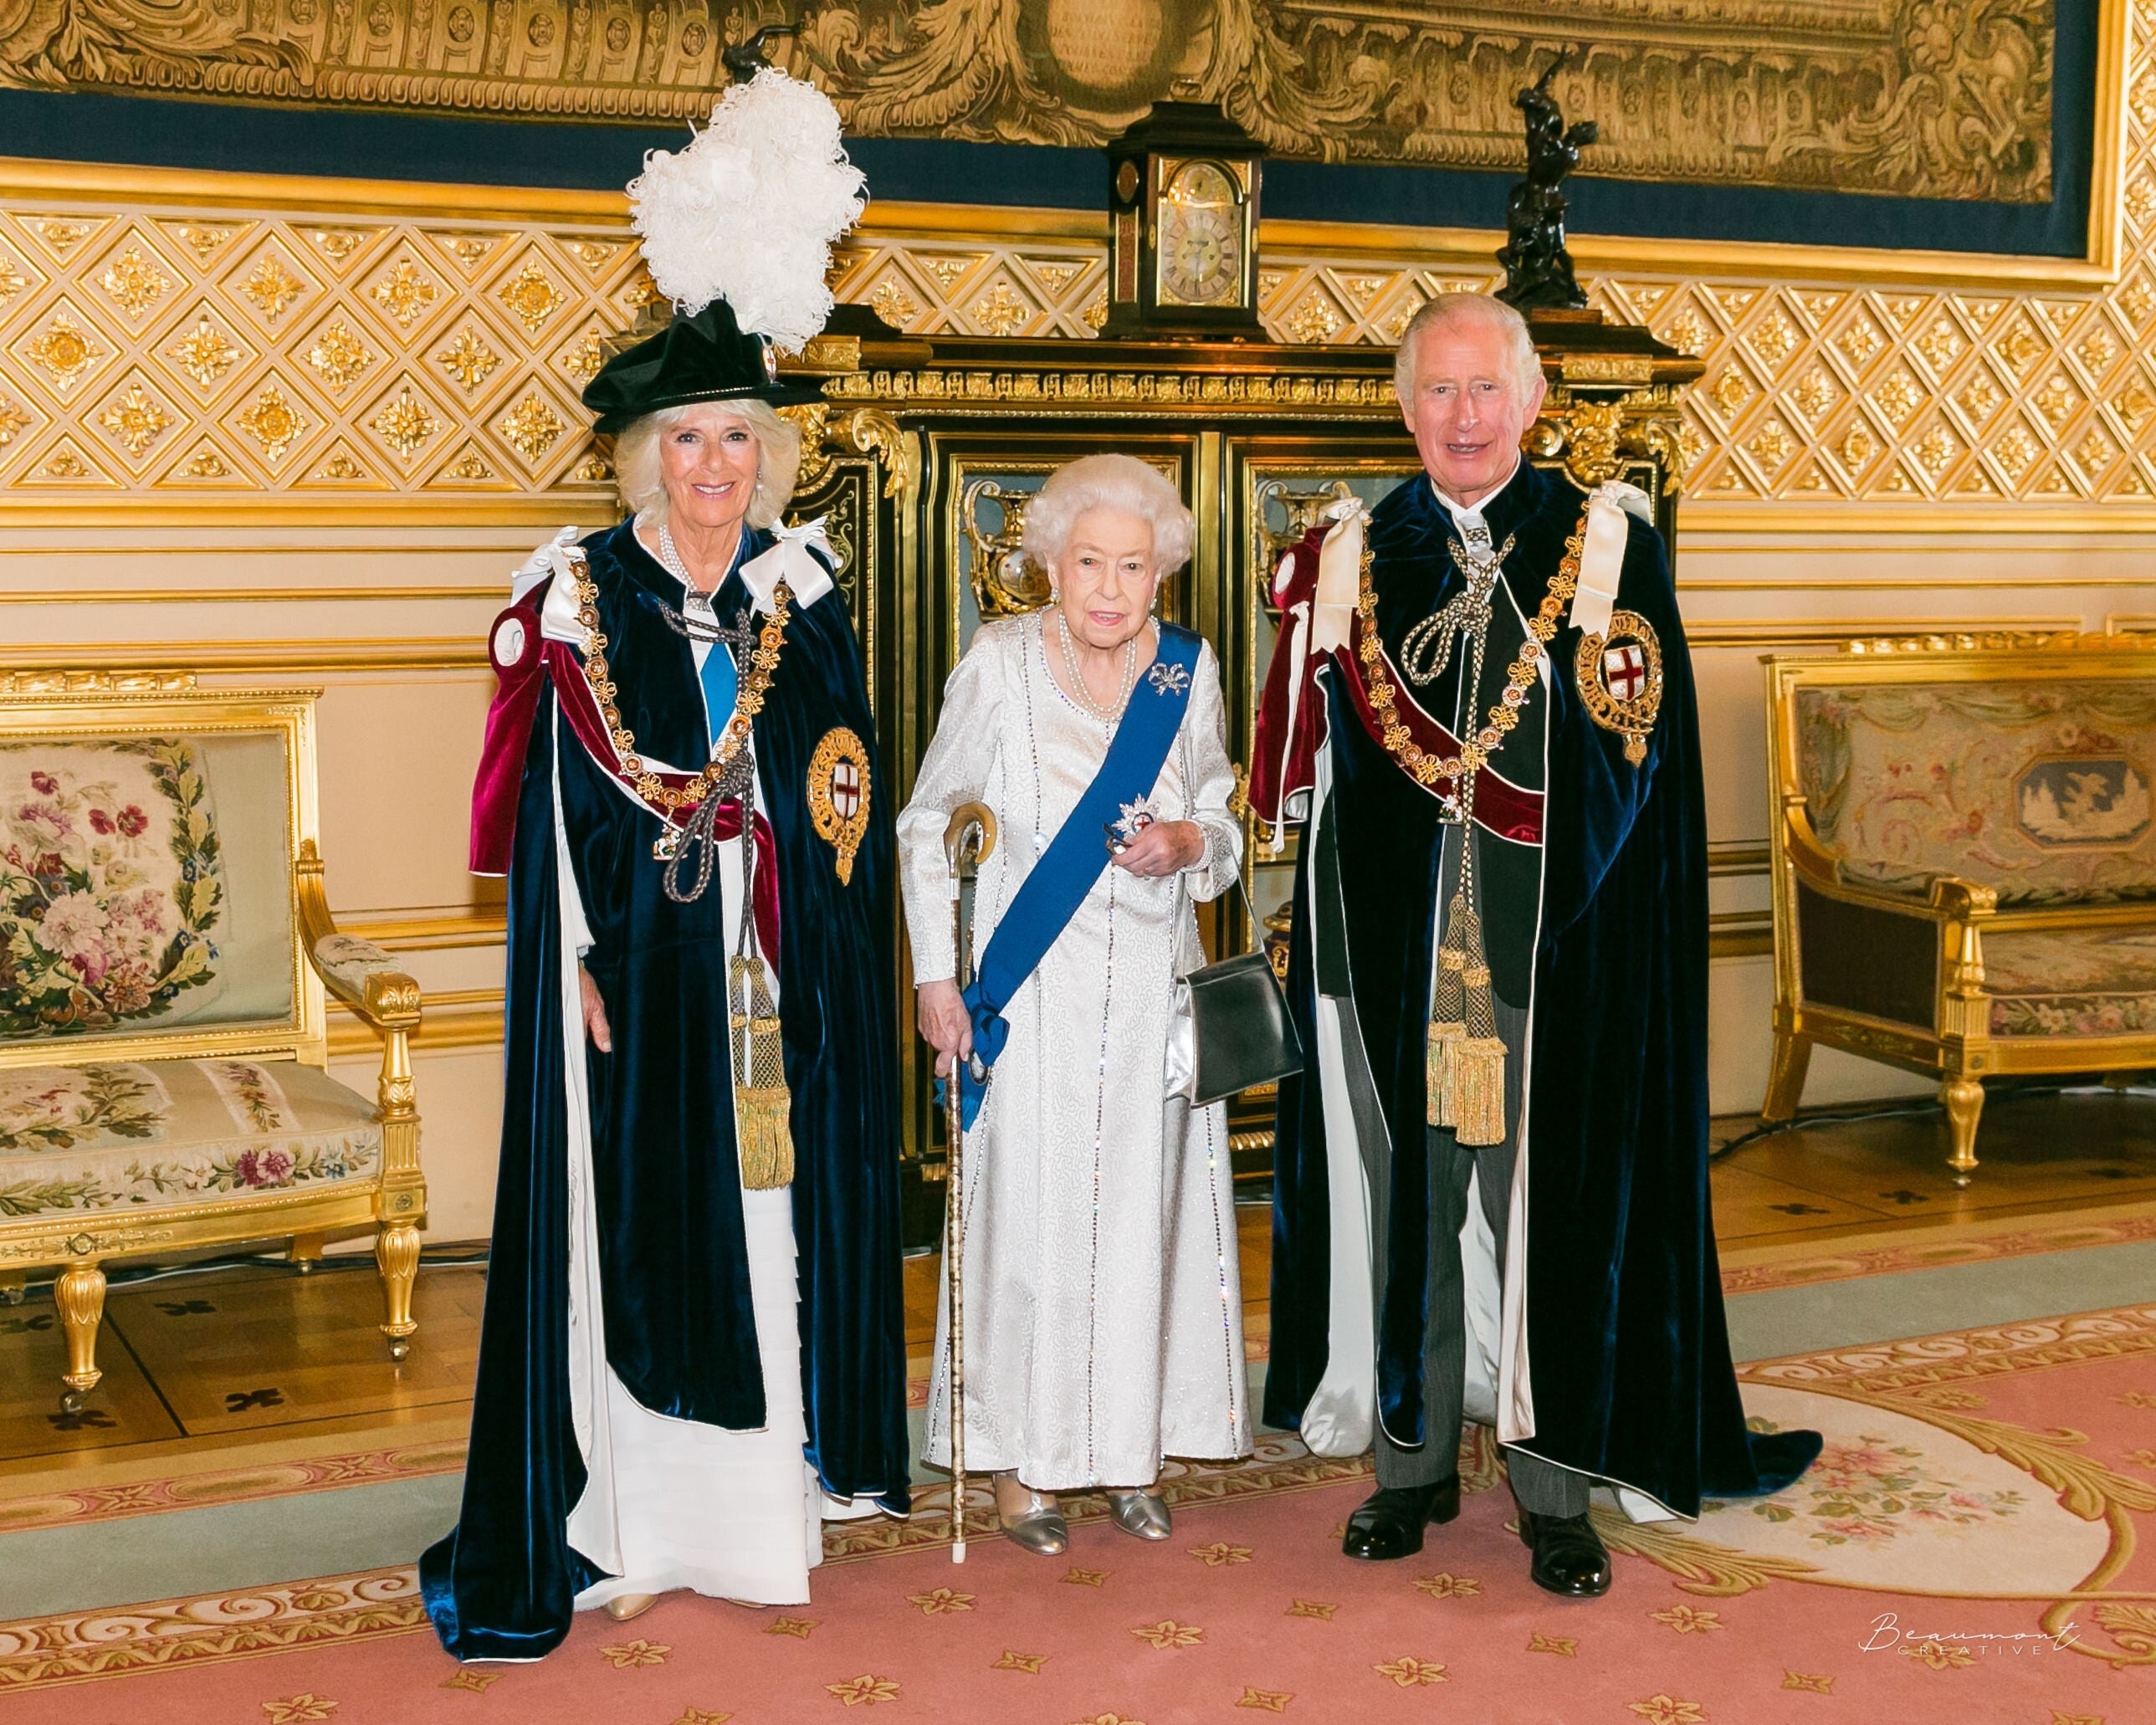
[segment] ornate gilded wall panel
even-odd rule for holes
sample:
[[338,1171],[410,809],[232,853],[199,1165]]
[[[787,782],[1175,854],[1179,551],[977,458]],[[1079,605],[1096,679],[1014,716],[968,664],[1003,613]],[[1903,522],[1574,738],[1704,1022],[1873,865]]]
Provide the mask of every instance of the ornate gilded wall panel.
[[[200,516],[267,506],[311,516],[363,510],[556,521],[603,514],[610,492],[575,403],[602,332],[626,325],[645,292],[624,224],[565,198],[573,219],[424,208],[362,218],[346,209],[208,204],[216,189],[159,203],[126,189],[118,172],[109,193],[0,194],[0,515],[133,519],[152,508]],[[2118,282],[2084,292],[1868,285],[1851,270],[1804,278],[1641,268],[1589,277],[1595,302],[1707,362],[1683,408],[1691,495],[1727,501],[2012,502],[2035,509],[2156,502],[2156,77],[2148,53],[2156,0],[2134,0]],[[983,211],[970,234],[864,234],[839,258],[836,290],[914,333],[1085,336],[1101,318],[1104,246],[1019,213]],[[1319,344],[1388,342],[1428,293],[1494,277],[1470,252],[1478,236],[1445,236],[1455,251],[1317,256],[1268,247],[1260,278],[1264,320],[1279,340]]]
[[37,87],[167,92],[408,109],[619,120],[701,119],[724,76],[720,49],[767,21],[807,13],[793,68],[829,89],[855,133],[1075,145],[1099,143],[1185,80],[1286,156],[1486,168],[1517,162],[1519,131],[1511,98],[1560,47],[1589,44],[1556,86],[1567,112],[1595,117],[1603,130],[1589,172],[2035,203],[2051,197],[2053,0],[1543,0],[1535,8],[1459,0],[1405,8],[1374,0],[826,0],[814,7],[762,0],[721,9],[697,0],[185,0],[158,7],[153,31],[136,0],[0,3],[0,81]]

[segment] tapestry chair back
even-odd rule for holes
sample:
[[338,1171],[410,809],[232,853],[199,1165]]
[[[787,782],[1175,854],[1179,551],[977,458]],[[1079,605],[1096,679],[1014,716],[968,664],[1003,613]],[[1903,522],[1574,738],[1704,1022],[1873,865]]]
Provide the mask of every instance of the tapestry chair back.
[[2132,1071],[2156,1060],[2156,641],[2072,636],[1981,646],[1934,642],[1866,644],[1886,649],[1768,660],[1771,780],[1779,799],[1773,845],[1776,957],[1775,1056],[1765,1117],[1787,1119],[1798,1104],[1811,1045],[1822,1042],[1937,1076],[1948,1108],[1956,1175],[1968,1178],[1984,1077],[2018,1074]]
[[[336,1235],[372,1231],[390,1310],[383,1328],[396,1358],[409,1350],[411,1290],[425,1204],[408,1048],[420,1012],[417,985],[379,948],[336,932],[328,912],[316,836],[313,690],[204,691],[182,675],[0,679],[0,1292],[19,1298],[28,1272],[51,1267],[69,1353],[64,1401],[74,1408],[100,1378],[94,1352],[109,1260],[282,1240],[304,1265]],[[382,1036],[382,1076],[372,1100],[352,1091],[326,1072],[326,995],[333,993]]]

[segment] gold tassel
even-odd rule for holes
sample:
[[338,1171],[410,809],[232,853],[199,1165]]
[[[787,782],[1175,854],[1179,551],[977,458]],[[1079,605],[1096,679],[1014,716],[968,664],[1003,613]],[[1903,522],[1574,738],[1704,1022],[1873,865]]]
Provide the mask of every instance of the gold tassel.
[[1432,1126],[1448,1127],[1454,1123],[1450,1100],[1452,1058],[1460,1040],[1466,1034],[1466,1007],[1462,978],[1468,957],[1458,941],[1471,916],[1462,898],[1455,897],[1445,919],[1445,933],[1439,948],[1426,1040],[1426,1123]]
[[1502,1038],[1493,1037],[1465,1037],[1455,1046],[1451,1061],[1450,1099],[1456,1137],[1462,1146],[1485,1146],[1502,1143],[1505,1137],[1504,1085],[1506,1048]]
[[1504,1084],[1506,1046],[1496,1029],[1488,968],[1479,952],[1464,970],[1462,978],[1469,1030],[1454,1047],[1449,1070],[1448,1105],[1458,1142],[1466,1147],[1501,1144],[1505,1137]]
[[737,1134],[742,1186],[747,1190],[768,1190],[789,1185],[794,1178],[795,1159],[790,1130],[790,1099],[784,1081],[781,1023],[770,994],[764,961],[760,957],[738,956],[730,959],[732,1050]]
[[1427,1124],[1445,1127],[1453,1124],[1450,1088],[1460,1044],[1466,1035],[1466,1025],[1460,1021],[1431,1022],[1427,1028],[1426,1057]]

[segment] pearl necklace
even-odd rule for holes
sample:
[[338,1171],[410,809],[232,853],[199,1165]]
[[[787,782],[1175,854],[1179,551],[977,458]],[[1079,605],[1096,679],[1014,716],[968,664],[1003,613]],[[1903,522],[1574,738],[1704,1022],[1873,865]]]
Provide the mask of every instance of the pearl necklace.
[[683,583],[687,602],[708,612],[711,608],[713,595],[697,588],[691,578],[684,558],[680,555],[668,524],[661,523],[657,530],[659,558],[663,566]]
[[1056,619],[1063,658],[1071,682],[1073,696],[1082,710],[1107,723],[1116,721],[1128,702],[1137,679],[1137,640],[1135,637],[1124,644],[1120,691],[1111,704],[1104,706],[1094,700],[1086,684],[1075,653],[1074,642],[1060,607],[1057,608]]

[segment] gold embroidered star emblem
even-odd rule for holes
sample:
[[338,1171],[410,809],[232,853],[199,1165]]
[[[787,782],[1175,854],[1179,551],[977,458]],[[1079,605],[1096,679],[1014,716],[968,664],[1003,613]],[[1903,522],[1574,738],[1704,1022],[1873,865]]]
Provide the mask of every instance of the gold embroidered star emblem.
[[304,1725],[304,1722],[317,1722],[327,1719],[339,1709],[336,1701],[305,1692],[294,1697],[261,1703],[261,1709],[267,1717],[270,1725]]
[[1482,1588],[1478,1579],[1441,1572],[1437,1574],[1417,1579],[1414,1584],[1416,1589],[1436,1599],[1471,1596],[1479,1594]]
[[943,1615],[972,1610],[976,1595],[957,1592],[947,1587],[940,1587],[928,1593],[907,1596],[908,1601],[928,1615]]
[[1392,1661],[1377,1665],[1373,1668],[1402,1688],[1433,1685],[1448,1681],[1447,1668],[1441,1663],[1404,1656]]
[[1061,1579],[1067,1584],[1098,1588],[1103,1584],[1108,1572],[1072,1567]]
[[1711,1610],[1699,1610],[1685,1604],[1678,1604],[1648,1614],[1651,1620],[1665,1625],[1676,1633],[1686,1634],[1717,1630],[1724,1627],[1717,1613]]
[[498,1671],[480,1671],[465,1666],[439,1686],[475,1693],[483,1693],[505,1674]]
[[1134,1628],[1130,1633],[1159,1650],[1184,1647],[1194,1645],[1203,1639],[1203,1630],[1196,1626],[1179,1624],[1172,1620],[1164,1620],[1158,1624]]
[[652,1643],[642,1639],[600,1649],[601,1656],[617,1670],[654,1666],[665,1663],[671,1651],[670,1645]]
[[672,1725],[725,1725],[734,1717],[731,1712],[703,1710],[691,1707],[685,1709],[680,1716],[672,1722]]
[[1292,1602],[1286,1614],[1291,1617],[1304,1618],[1330,1621],[1338,1608],[1337,1604],[1297,1599]]
[[1284,1713],[1288,1702],[1294,1698],[1292,1692],[1262,1691],[1247,1686],[1236,1705],[1240,1707],[1265,1711],[1276,1713]]
[[1048,1656],[1020,1652],[1006,1649],[993,1665],[991,1669],[1012,1671],[1038,1675]]
[[814,1620],[782,1615],[773,1621],[763,1632],[768,1635],[788,1636],[805,1640],[809,1636],[815,1625]]
[[1834,1679],[1831,1675],[1813,1674],[1785,1670],[1783,1689],[1830,1695]]
[[1705,1716],[1702,1703],[1675,1698],[1665,1693],[1658,1693],[1645,1700],[1628,1704],[1630,1711],[1652,1725],[1703,1725]]
[[1209,1567],[1219,1567],[1247,1563],[1251,1560],[1251,1548],[1230,1544],[1224,1541],[1192,1549],[1190,1554]]
[[1568,1657],[1576,1657],[1577,1639],[1561,1637],[1537,1632],[1532,1634],[1526,1651],[1531,1653],[1544,1653]]
[[1934,1637],[1900,1650],[1906,1656],[1917,1659],[1935,1671],[1969,1666],[1974,1662],[1969,1649],[1959,1645],[1948,1645]]
[[844,1682],[825,1685],[826,1692],[850,1707],[860,1705],[874,1705],[898,1699],[901,1692],[896,1680],[864,1674]]

